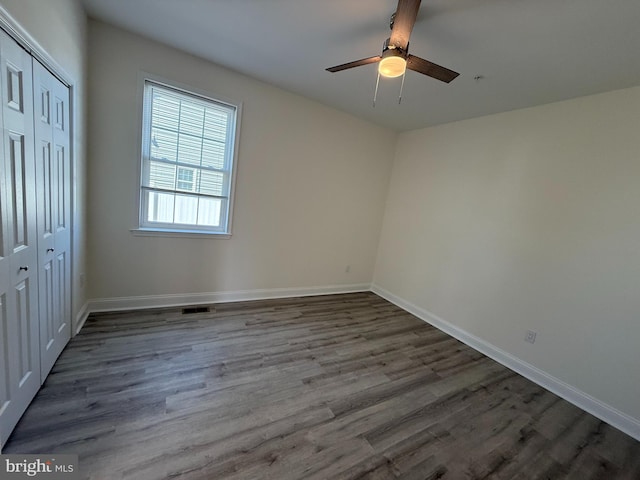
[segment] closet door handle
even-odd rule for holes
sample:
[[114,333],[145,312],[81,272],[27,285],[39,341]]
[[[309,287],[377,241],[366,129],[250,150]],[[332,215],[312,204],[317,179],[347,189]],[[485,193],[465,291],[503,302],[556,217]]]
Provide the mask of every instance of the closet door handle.
[[28,271],[28,266],[21,266],[20,268],[19,266],[19,271],[26,271],[24,272]]
[[47,251],[47,253],[54,252],[54,249],[52,248],[48,248]]

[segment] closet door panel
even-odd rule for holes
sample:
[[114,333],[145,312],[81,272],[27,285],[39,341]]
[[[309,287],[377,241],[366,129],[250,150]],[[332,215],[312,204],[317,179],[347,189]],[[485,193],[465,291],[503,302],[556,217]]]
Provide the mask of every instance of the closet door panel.
[[35,136],[39,158],[36,163],[38,213],[38,255],[40,298],[40,309],[41,381],[43,382],[70,337],[71,332],[70,311],[70,230],[69,226],[71,194],[70,179],[68,112],[68,89],[38,62],[34,61],[34,87],[33,92],[36,104],[35,123]]
[[3,359],[0,380],[4,382],[0,410],[0,442],[4,442],[40,386],[40,369],[38,304],[36,210],[33,117],[32,58],[4,33],[0,31],[0,82],[2,109],[2,146],[4,179],[2,186],[4,191],[0,197],[4,201],[3,214],[2,256],[0,260],[0,292],[2,319],[0,327]]
[[[11,295],[11,270],[12,270],[9,245],[12,234],[9,228],[8,217],[13,213],[8,209],[8,204],[11,193],[9,176],[7,175],[10,165],[8,158],[4,154],[4,133],[0,137],[0,272],[0,391],[0,442],[4,443],[6,439],[7,424],[11,424],[10,415],[12,397],[11,393],[10,360],[9,344],[15,336],[15,322],[11,321],[8,302]],[[3,79],[0,77],[0,90],[4,91]],[[2,124],[2,108],[0,108],[0,127]],[[3,39],[0,35],[0,43]]]

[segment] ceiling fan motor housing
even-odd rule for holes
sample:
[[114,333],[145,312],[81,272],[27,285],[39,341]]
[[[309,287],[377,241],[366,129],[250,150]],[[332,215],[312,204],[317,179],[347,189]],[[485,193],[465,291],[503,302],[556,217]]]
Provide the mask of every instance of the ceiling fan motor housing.
[[390,56],[399,56],[405,59],[407,58],[409,44],[407,44],[407,48],[403,49],[397,46],[390,43],[390,38],[387,38],[383,44],[382,58],[386,58]]

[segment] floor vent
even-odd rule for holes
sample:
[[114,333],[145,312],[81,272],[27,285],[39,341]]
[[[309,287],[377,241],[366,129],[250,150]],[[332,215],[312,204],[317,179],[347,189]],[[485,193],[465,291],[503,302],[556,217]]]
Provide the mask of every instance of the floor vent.
[[188,314],[205,313],[210,312],[210,308],[208,307],[188,307],[182,309],[182,314],[184,315]]

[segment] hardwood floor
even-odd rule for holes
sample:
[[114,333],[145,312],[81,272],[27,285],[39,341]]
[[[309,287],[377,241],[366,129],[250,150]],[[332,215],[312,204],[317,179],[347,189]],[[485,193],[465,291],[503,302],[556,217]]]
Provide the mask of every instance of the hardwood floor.
[[84,478],[99,479],[424,479],[640,479],[640,443],[373,294],[354,294],[213,305],[210,312],[183,316],[178,308],[94,315],[63,352],[48,379],[16,429],[3,453],[77,453]]

